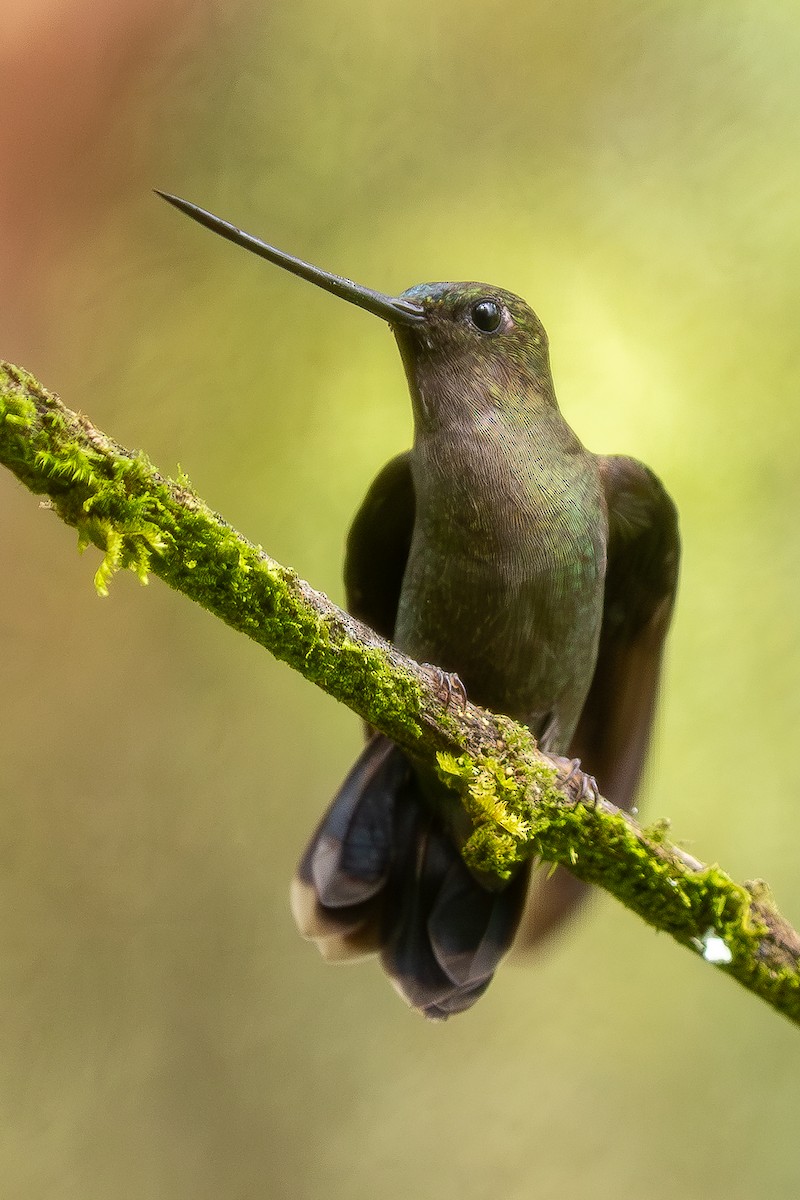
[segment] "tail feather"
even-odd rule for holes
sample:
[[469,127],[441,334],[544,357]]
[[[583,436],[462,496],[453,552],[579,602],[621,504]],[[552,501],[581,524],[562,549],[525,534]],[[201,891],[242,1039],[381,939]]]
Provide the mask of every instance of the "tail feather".
[[380,735],[369,740],[311,839],[299,865],[292,888],[292,909],[301,934],[314,940],[325,959],[343,960],[380,950],[383,967],[406,1002],[432,1019],[444,1019],[471,1006],[486,989],[500,960],[510,947],[520,919],[527,886],[527,871],[521,872],[504,891],[488,892],[470,874],[455,847],[420,794],[418,785],[402,751]]
[[454,983],[436,957],[428,930],[428,920],[456,852],[432,826],[431,817],[413,796],[398,809],[395,830],[395,860],[384,907],[381,962],[394,987],[410,1006],[429,1015],[443,1003],[454,989]]
[[428,932],[436,958],[451,980],[460,987],[467,988],[490,978],[514,938],[523,912],[528,885],[529,870],[524,868],[502,891],[490,892],[478,886],[459,856],[447,872],[428,920]]
[[392,842],[395,801],[402,780],[411,774],[404,756],[388,739],[372,738],[358,758],[310,840],[292,882],[290,899],[293,915],[302,935],[316,942],[325,959],[345,959],[375,952],[380,946],[380,915],[383,893],[393,858]]
[[393,816],[395,797],[400,784],[408,774],[407,763],[395,746],[384,739],[375,739],[369,744],[356,762],[312,839],[299,871],[312,882],[320,903],[326,908],[350,908],[371,899],[382,890],[388,876],[392,856]]
[[410,847],[416,857],[399,881],[399,894],[394,905],[388,902],[384,915],[384,939],[381,955],[382,964],[396,989],[407,1003],[431,1019],[442,1019],[468,1008],[486,991],[497,967],[513,941],[525,896],[525,879],[516,880],[503,892],[486,892],[469,873],[449,838],[422,809],[414,813],[416,828]]

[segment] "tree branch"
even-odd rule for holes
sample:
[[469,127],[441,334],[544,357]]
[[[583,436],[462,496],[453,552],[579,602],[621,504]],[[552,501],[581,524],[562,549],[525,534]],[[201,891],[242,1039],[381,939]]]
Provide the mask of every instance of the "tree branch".
[[717,865],[704,865],[667,840],[664,823],[646,830],[608,802],[584,803],[558,784],[556,772],[525,727],[468,703],[457,711],[443,699],[435,674],[407,657],[243,537],[203,503],[184,478],[174,482],[158,473],[143,454],[122,448],[16,367],[0,362],[0,461],[77,531],[81,549],[92,541],[105,555],[94,577],[97,590],[105,596],[114,571],[129,567],[146,583],[149,571],[256,641],[399,744],[414,759],[433,767],[461,800],[474,828],[462,851],[470,866],[505,880],[519,863],[534,855],[565,866],[581,879],[599,885],[656,928],[665,931],[800,1024],[800,936],[778,913],[764,884],[736,884]]

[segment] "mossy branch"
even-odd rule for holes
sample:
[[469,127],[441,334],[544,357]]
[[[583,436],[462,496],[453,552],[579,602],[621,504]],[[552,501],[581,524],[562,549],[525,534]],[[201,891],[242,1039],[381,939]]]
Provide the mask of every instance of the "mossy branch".
[[436,678],[252,544],[204,504],[184,478],[174,482],[156,471],[144,454],[123,449],[18,368],[0,362],[0,461],[76,530],[81,548],[93,542],[104,554],[94,585],[104,595],[115,571],[129,567],[145,582],[151,572],[260,644],[398,743],[414,758],[433,766],[461,799],[474,828],[462,852],[472,866],[506,879],[517,863],[534,855],[567,867],[581,879],[604,888],[657,929],[665,931],[800,1024],[800,937],[773,906],[765,885],[737,884],[717,866],[702,864],[668,841],[663,826],[645,829],[605,800],[586,804],[558,783],[556,772],[525,727],[471,705],[448,707]]

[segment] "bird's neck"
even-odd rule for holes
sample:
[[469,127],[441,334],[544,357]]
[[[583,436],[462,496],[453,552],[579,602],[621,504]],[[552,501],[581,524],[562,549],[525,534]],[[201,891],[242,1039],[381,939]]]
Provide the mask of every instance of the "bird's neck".
[[579,466],[587,452],[555,406],[540,409],[524,421],[509,421],[504,413],[484,408],[465,408],[458,414],[435,423],[417,422],[411,460],[418,503],[436,497],[443,489],[450,493],[470,493],[487,489],[494,495],[515,494],[521,489],[525,495],[558,490]]

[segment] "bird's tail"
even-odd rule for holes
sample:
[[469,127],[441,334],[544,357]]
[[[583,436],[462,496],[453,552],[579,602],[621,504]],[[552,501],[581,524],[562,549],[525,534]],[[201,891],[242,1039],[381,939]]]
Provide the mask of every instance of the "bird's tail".
[[311,839],[299,865],[292,887],[292,911],[301,933],[316,942],[325,959],[344,960],[379,951],[386,974],[407,1003],[431,1019],[444,1019],[471,1006],[487,988],[498,964],[513,942],[525,900],[528,872],[524,870],[502,891],[487,891],[470,874],[453,843],[423,799],[416,779],[403,753],[387,739],[377,734],[368,742]]

